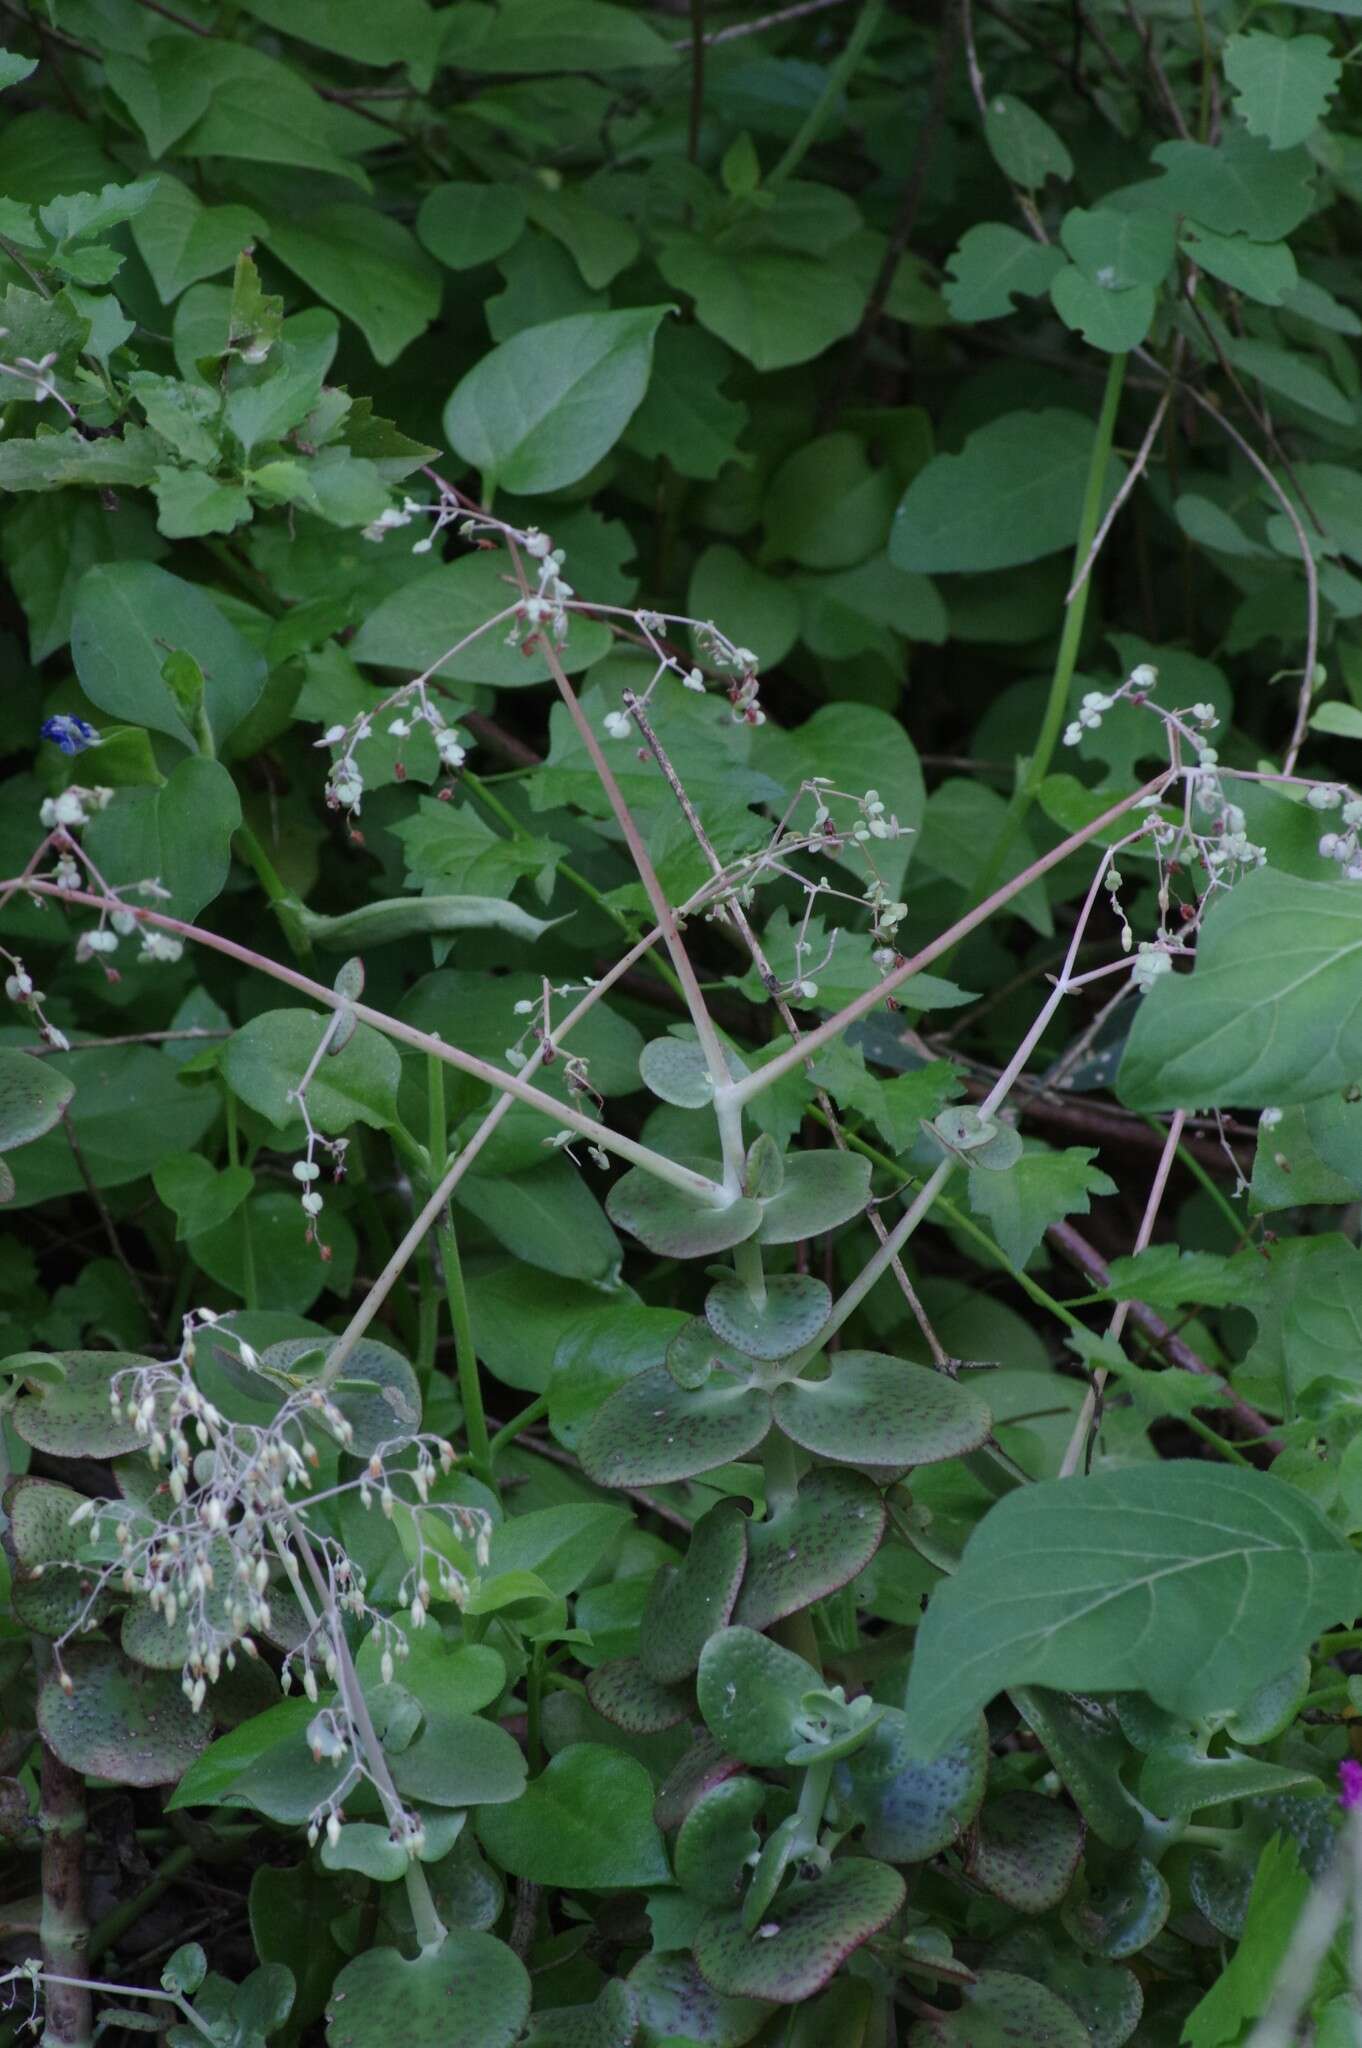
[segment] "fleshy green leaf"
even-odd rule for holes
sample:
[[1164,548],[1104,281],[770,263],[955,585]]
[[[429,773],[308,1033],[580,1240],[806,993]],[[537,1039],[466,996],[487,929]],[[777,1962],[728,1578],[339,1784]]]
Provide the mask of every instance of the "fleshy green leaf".
[[810,1998],[833,1976],[843,1961],[889,1921],[902,1903],[906,1889],[901,1875],[887,1865],[856,1857],[839,1859],[818,1879],[793,1885],[775,1898],[755,1934],[745,1934],[740,1911],[714,1915],[703,1923],[696,1940],[696,1959],[707,1980],[727,1996],[762,1997],[783,2005],[797,2005]]
[[438,1947],[409,1960],[393,1947],[372,1948],[356,1956],[337,1976],[327,2007],[327,2038],[330,2048],[383,2048],[397,2037],[409,2048],[509,2048],[520,2036],[529,2014],[531,1992],[528,1972],[511,1949],[488,1934],[455,1927]]
[[987,1437],[991,1424],[987,1404],[966,1385],[926,1368],[867,1351],[842,1351],[831,1357],[829,1377],[817,1382],[798,1380],[780,1386],[772,1399],[777,1426],[795,1441],[823,1457],[863,1466],[906,1466],[934,1463],[978,1447]]

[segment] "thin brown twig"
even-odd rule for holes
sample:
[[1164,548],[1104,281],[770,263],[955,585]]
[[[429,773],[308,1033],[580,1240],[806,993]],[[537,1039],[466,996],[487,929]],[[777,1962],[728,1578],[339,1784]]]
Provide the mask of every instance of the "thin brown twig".
[[115,1259],[129,1280],[139,1304],[150,1320],[155,1320],[155,1310],[141,1278],[127,1256],[102,1193],[92,1175],[68,1115],[62,1115],[62,1124],[75,1163],[86,1192],[98,1214],[103,1232]]
[[64,1056],[71,1053],[134,1045],[161,1044],[188,1041],[217,1041],[233,1035],[231,1026],[215,1029],[191,1027],[179,1029],[146,1032],[77,1041],[61,1046],[47,1044],[26,1048],[30,1056],[38,1058],[51,1056],[59,1052]]
[[[797,0],[797,3],[748,22],[736,24],[709,33],[703,38],[709,47],[755,35],[840,5],[847,4],[847,0]],[[692,46],[688,38],[672,44],[674,49],[683,52]]]
[[137,4],[169,20],[181,28],[201,38],[208,39],[217,39],[215,31],[208,29],[164,4],[164,0],[137,0]]

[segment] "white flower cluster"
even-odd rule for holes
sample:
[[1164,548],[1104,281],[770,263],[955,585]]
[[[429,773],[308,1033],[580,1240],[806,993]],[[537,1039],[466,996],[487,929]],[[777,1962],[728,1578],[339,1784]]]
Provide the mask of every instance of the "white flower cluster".
[[1362,801],[1340,788],[1330,785],[1316,785],[1307,790],[1306,801],[1310,808],[1320,812],[1340,811],[1341,831],[1331,830],[1322,834],[1318,842],[1319,856],[1338,864],[1344,877],[1352,882],[1362,880],[1362,847],[1359,843],[1359,832],[1362,828]]
[[49,831],[78,829],[88,823],[91,814],[103,811],[113,800],[114,792],[112,788],[71,785],[56,796],[44,799],[40,806],[39,816],[44,829]]
[[431,516],[434,522],[429,531],[412,544],[411,553],[421,555],[431,552],[440,533],[458,518],[458,508],[442,498],[436,505],[425,504],[405,495],[401,507],[389,506],[361,532],[363,538],[374,543],[381,543],[390,531],[409,526],[416,517],[423,515]]
[[[1067,725],[1063,734],[1063,744],[1072,747],[1079,744],[1085,732],[1099,729],[1105,714],[1127,695],[1142,699],[1158,685],[1158,670],[1149,664],[1143,663],[1135,666],[1119,689],[1114,692],[1089,691],[1083,695],[1077,718]],[[1213,707],[1203,707],[1208,710],[1214,721]]]
[[[465,733],[447,722],[440,708],[430,697],[424,677],[394,693],[383,708],[394,708],[384,730],[390,735],[403,740],[422,726],[430,730],[441,769],[452,774],[466,762],[468,750]],[[342,810],[352,817],[359,815],[366,786],[356,755],[357,748],[373,736],[375,713],[360,717],[350,725],[332,725],[315,744],[320,747],[341,750],[328,771],[325,799],[331,808]],[[405,771],[400,759],[394,771],[398,780],[405,780]]]

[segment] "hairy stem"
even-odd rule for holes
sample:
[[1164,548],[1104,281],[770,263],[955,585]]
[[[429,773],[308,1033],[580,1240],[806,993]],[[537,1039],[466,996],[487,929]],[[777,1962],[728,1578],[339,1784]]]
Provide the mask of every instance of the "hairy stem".
[[42,1906],[40,1932],[43,1967],[52,1977],[47,1993],[43,2048],[87,2048],[92,2040],[93,2010],[90,1991],[81,1981],[87,1964],[89,1931],[85,1905],[84,1854],[86,1823],[84,1777],[64,1764],[44,1743],[41,1754],[41,1805],[40,1809]]

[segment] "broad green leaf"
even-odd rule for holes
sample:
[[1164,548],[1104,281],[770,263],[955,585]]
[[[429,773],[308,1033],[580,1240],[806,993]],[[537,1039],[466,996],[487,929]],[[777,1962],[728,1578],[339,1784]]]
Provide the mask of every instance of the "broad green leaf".
[[1072,261],[1085,276],[1105,290],[1118,293],[1137,286],[1158,287],[1164,280],[1174,259],[1173,223],[1159,214],[1122,211],[1100,207],[1094,210],[1072,209],[1061,224],[1060,238]]
[[1094,280],[1073,264],[1057,273],[1050,286],[1051,301],[1065,324],[1093,346],[1115,355],[1136,348],[1145,339],[1152,324],[1156,302],[1155,292],[1145,285],[1121,289]]
[[[212,1092],[181,1085],[174,1062],[151,1046],[98,1047],[59,1055],[42,1061],[77,1084],[66,1113],[90,1176],[101,1189],[116,1188],[143,1175],[169,1153],[193,1150],[217,1116],[220,1108]],[[11,1206],[20,1208],[83,1188],[85,1183],[64,1131],[54,1130],[14,1155],[10,1163],[18,1187]]]
[[[900,720],[877,707],[853,702],[824,706],[791,731],[767,726],[757,736],[755,759],[783,781],[790,797],[803,781],[822,775],[837,789],[856,797],[874,791],[885,805],[885,815],[899,820],[899,837],[872,841],[874,869],[891,891],[899,890],[914,854],[924,812],[925,790],[918,755]],[[807,806],[796,815],[802,825],[809,816]],[[849,575],[863,575],[871,564]],[[890,578],[896,573],[885,564]]]
[[1338,425],[1350,426],[1356,418],[1356,405],[1317,364],[1294,351],[1263,342],[1233,339],[1226,353],[1236,369],[1295,404]]
[[1068,150],[1048,122],[1021,100],[1009,94],[995,94],[990,97],[984,115],[984,134],[990,151],[1006,177],[1027,190],[1036,190],[1052,175],[1066,181],[1073,173],[1073,163]]
[[967,229],[949,260],[944,295],[954,320],[968,325],[1013,313],[1015,295],[1036,297],[1047,289],[1064,259],[1053,246],[1041,244],[1015,227],[987,221]]
[[242,486],[221,481],[200,469],[181,470],[164,464],[157,469],[152,487],[158,503],[158,530],[169,539],[183,539],[230,532],[253,516],[250,497]]
[[[30,658],[36,665],[67,642],[76,590],[86,570],[98,562],[134,558],[153,559],[165,552],[165,544],[157,534],[145,508],[130,500],[121,500],[115,514],[94,494],[64,491],[39,498],[27,498],[15,507],[0,532],[5,565],[28,622]],[[105,781],[113,779],[102,769]]]
[[253,1189],[254,1177],[244,1165],[218,1170],[200,1153],[174,1154],[156,1165],[152,1176],[157,1195],[176,1215],[176,1242],[214,1229],[229,1218]]
[[1253,1882],[1242,1940],[1229,1964],[1191,2014],[1181,2037],[1192,2048],[1217,2048],[1242,2037],[1245,2024],[1264,2013],[1278,1980],[1311,1889],[1309,1874],[1301,1868],[1299,1849],[1291,1839],[1278,1835],[1264,1845]]
[[489,1570],[492,1574],[520,1570],[533,1571],[557,1594],[574,1592],[597,1567],[628,1525],[627,1511],[605,1503],[579,1502],[514,1516],[501,1522],[494,1533]]
[[1262,31],[1232,34],[1226,41],[1223,60],[1226,76],[1238,95],[1234,108],[1252,135],[1264,137],[1275,152],[1306,142],[1324,116],[1342,71],[1325,37],[1313,35],[1282,37]]
[[955,1845],[974,1820],[983,1801],[989,1766],[988,1728],[982,1715],[976,1716],[968,1731],[938,1758],[926,1763],[914,1760],[908,1745],[908,1723],[902,1711],[889,1707],[862,1747],[837,1764],[834,1781],[839,1808],[864,1829],[859,1841],[868,1854],[898,1863],[921,1863]]
[[437,1947],[409,1959],[392,1947],[372,1947],[355,1956],[336,1978],[326,2010],[326,2037],[331,2048],[383,2048],[397,2038],[408,2048],[508,2048],[519,2039],[530,2012],[531,1986],[525,1966],[507,1945],[488,1934],[456,1926]]
[[1098,1153],[1091,1147],[1071,1147],[1061,1152],[1031,1148],[1006,1171],[970,1173],[968,1182],[970,1205],[974,1212],[987,1218],[1002,1250],[1014,1266],[1023,1267],[1040,1244],[1049,1225],[1071,1214],[1088,1215],[1091,1195],[1108,1196],[1118,1193],[1115,1181],[1092,1164]]
[[492,1720],[427,1707],[416,1739],[389,1759],[395,1785],[405,1798],[444,1807],[463,1808],[518,1800],[524,1790],[526,1765],[523,1753],[509,1732]]
[[936,1589],[918,1634],[906,1703],[914,1754],[939,1755],[984,1704],[1005,1686],[1035,1684],[1083,1692],[1141,1689],[1170,1710],[1193,1717],[1239,1707],[1325,1627],[1362,1605],[1362,1572],[1349,1547],[1298,1492],[1264,1473],[1191,1463],[1168,1463],[1032,1485],[1008,1495],[990,1509],[969,1540],[959,1572]]
[[[791,580],[801,602],[801,636],[814,653],[833,660],[844,660],[870,652],[881,652],[887,660],[896,663],[901,653],[892,635],[937,646],[947,638],[947,608],[928,577],[896,568],[886,555],[879,555],[851,569],[824,576],[800,576]],[[852,705],[839,707],[850,714]]]
[[514,185],[450,181],[436,186],[423,200],[416,221],[416,233],[429,252],[451,270],[473,269],[504,254],[519,239],[527,220],[526,196]]
[[1168,975],[1140,1004],[1126,1046],[1117,1083],[1123,1101],[1142,1108],[1290,1105],[1347,1085],[1362,1071],[1362,902],[1350,883],[1311,882],[1264,867],[1242,880],[1209,911],[1193,973]]
[[670,1880],[664,1845],[652,1817],[654,1786],[644,1767],[630,1756],[590,1743],[574,1743],[559,1752],[516,1802],[478,1814],[478,1831],[485,1849],[508,1873],[532,1882],[586,1890],[629,1889]]
[[1293,252],[1285,242],[1259,242],[1243,234],[1228,235],[1220,234],[1192,220],[1183,225],[1180,247],[1202,269],[1232,288],[1264,304],[1275,305],[1290,301],[1290,295],[1298,289],[1298,276]]
[[195,1264],[244,1303],[249,1298],[253,1274],[260,1308],[304,1314],[326,1287],[343,1294],[353,1278],[357,1253],[355,1233],[344,1213],[331,1209],[319,1220],[314,1236],[327,1247],[328,1258],[321,1258],[307,1218],[294,1194],[273,1190],[252,1195],[223,1223],[193,1239],[188,1248]]
[[447,24],[424,0],[393,0],[377,13],[367,0],[246,0],[246,12],[281,32],[363,64],[383,67],[404,62],[412,71],[414,81],[424,89],[429,86],[431,69]]
[[826,1150],[794,1153],[786,1161],[782,1183],[778,1193],[762,1202],[759,1240],[766,1244],[788,1244],[832,1230],[862,1214],[870,1195],[870,1161],[848,1152]]
[[764,1220],[760,1204],[742,1196],[720,1206],[704,1202],[637,1168],[632,1168],[612,1185],[605,1207],[612,1222],[634,1236],[649,1249],[666,1256],[694,1258],[726,1250],[752,1236]]
[[834,264],[786,251],[729,249],[691,237],[675,237],[662,245],[657,264],[667,284],[693,298],[697,320],[760,371],[771,371],[811,360],[853,331],[861,315],[865,296],[856,278]]
[[29,78],[37,67],[37,59],[18,55],[7,50],[0,50],[0,91]]
[[[348,649],[356,662],[419,672],[431,669],[452,680],[513,688],[544,682],[550,673],[538,649],[527,654],[505,644],[506,621],[487,630],[488,622],[517,603],[518,591],[504,580],[507,565],[496,555],[477,553],[440,566],[392,594],[368,615]],[[598,621],[576,618],[558,655],[567,673],[575,673],[599,660],[612,643],[608,628]]]
[[1134,189],[1133,198],[1180,213],[1223,234],[1245,233],[1255,240],[1274,243],[1290,234],[1312,211],[1315,201],[1312,161],[1304,149],[1275,153],[1265,141],[1231,127],[1217,146],[1187,141],[1170,141],[1156,145],[1151,158],[1165,173],[1160,179]]
[[800,612],[798,598],[787,583],[752,564],[732,546],[714,541],[696,558],[687,595],[687,610],[698,621],[716,623],[734,644],[751,648],[763,670],[777,666],[789,654],[799,634]]
[[197,741],[164,674],[168,654],[180,651],[192,657],[204,676],[204,710],[214,741],[220,745],[253,707],[265,685],[265,663],[198,585],[189,584],[148,562],[120,562],[90,568],[78,588],[72,621],[72,657],[85,694],[101,709],[196,747]]
[[737,1277],[722,1279],[711,1287],[705,1299],[705,1317],[716,1335],[724,1342],[753,1357],[774,1360],[789,1356],[814,1340],[828,1318],[833,1301],[826,1284],[807,1275],[789,1274],[769,1278],[758,1300]]
[[[1080,414],[1055,410],[1006,413],[970,435],[961,454],[936,456],[913,480],[898,507],[889,541],[889,556],[898,567],[930,573],[993,570],[1031,562],[1075,542],[1096,430]],[[1119,488],[1122,468],[1113,456],[1104,479],[1104,502]]]
[[373,146],[372,130],[349,108],[321,99],[298,70],[246,44],[226,39],[166,38],[152,45],[153,63],[166,51],[163,75],[207,104],[177,141],[178,153],[190,158],[225,158],[329,173],[367,190],[368,177],[347,159]]
[[872,463],[860,435],[843,431],[818,437],[791,454],[773,474],[763,505],[767,559],[791,558],[809,569],[832,570],[852,567],[884,548],[898,493],[891,468]]
[[553,191],[545,186],[533,186],[526,195],[530,219],[567,249],[585,282],[591,289],[605,288],[638,257],[640,239],[628,221],[593,204],[581,191],[564,185]]
[[[119,790],[110,805],[92,818],[84,837],[90,853],[111,885],[126,888],[148,879],[158,881],[166,893],[154,907],[173,916],[191,921],[222,892],[230,869],[232,836],[241,824],[240,802],[232,777],[217,761],[196,755],[180,761],[160,788]],[[135,944],[135,934],[122,944]]]
[[644,395],[650,374],[653,337],[669,309],[661,306],[621,312],[582,314],[521,331],[487,355],[460,382],[445,408],[444,427],[455,450],[482,473],[485,486],[528,495],[561,488],[583,477],[613,447]]
[[50,1060],[8,1048],[0,1049],[0,1153],[34,1142],[59,1121],[76,1090],[70,1076],[54,1068]]
[[439,311],[441,288],[439,273],[406,226],[370,207],[340,203],[296,219],[271,224],[265,236],[272,253],[322,299],[360,328],[377,363],[387,365],[424,332]]
[[471,1214],[479,1217],[498,1242],[526,1265],[599,1285],[616,1277],[624,1254],[601,1206],[581,1172],[568,1160],[559,1156],[524,1174],[493,1178],[470,1173],[458,1188],[457,1201]]
[[748,421],[747,406],[722,394],[722,385],[737,366],[728,351],[714,338],[700,329],[667,322],[660,328],[654,342],[653,370],[646,394],[626,430],[625,443],[647,457],[665,456],[681,476],[715,479],[730,461],[748,463],[736,444]]
[[677,59],[670,43],[633,10],[604,0],[512,0],[498,7],[483,4],[465,5],[451,23],[443,51],[444,63],[476,73],[529,74],[577,71],[601,72],[675,66]]
[[[221,1067],[229,1086],[241,1099],[281,1131],[300,1124],[299,1110],[292,1096],[313,1059],[330,1020],[305,1009],[263,1011],[232,1036],[222,1054]],[[397,1121],[396,1091],[400,1077],[400,1057],[391,1042],[369,1026],[360,1024],[339,1053],[324,1055],[307,1093],[308,1114],[316,1128],[325,1135],[336,1136],[360,1122],[376,1129],[390,1129]]]

